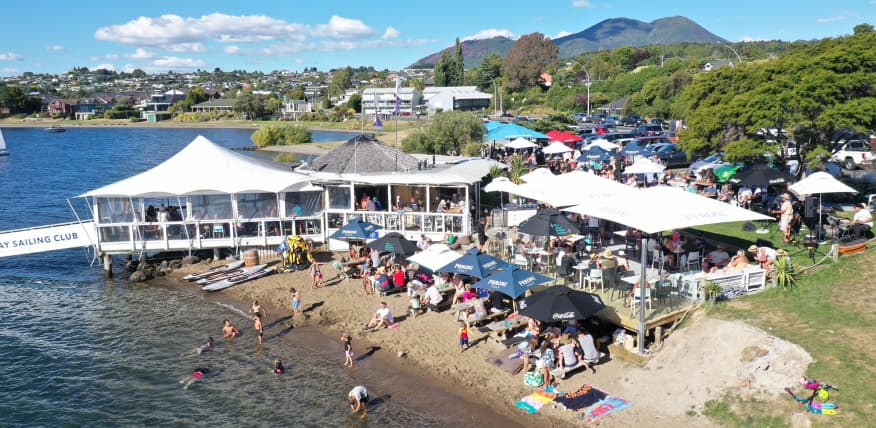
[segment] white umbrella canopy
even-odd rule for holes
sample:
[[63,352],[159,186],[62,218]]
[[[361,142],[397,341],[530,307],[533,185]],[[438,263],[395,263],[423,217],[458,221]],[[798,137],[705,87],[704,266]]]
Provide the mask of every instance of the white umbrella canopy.
[[657,174],[662,173],[665,169],[665,167],[647,158],[639,157],[633,164],[624,169],[624,174]]
[[445,244],[432,244],[427,249],[407,258],[407,260],[427,269],[434,271],[454,261],[463,255],[451,249]]
[[625,194],[633,189],[618,182],[578,170],[553,176],[541,181],[520,185],[515,193],[522,196],[548,203],[556,207],[584,204],[594,204],[606,199],[610,199]]
[[588,144],[583,147],[581,151],[587,151],[594,147],[599,147],[603,149],[608,151],[612,151],[620,148],[621,146],[604,139],[597,139],[592,141]]
[[514,184],[511,180],[505,177],[498,177],[493,179],[490,183],[486,185],[483,189],[486,192],[491,192],[500,191],[510,193],[514,193],[518,190],[518,185]]
[[834,193],[857,193],[856,190],[838,180],[826,172],[817,172],[810,175],[804,179],[788,187],[788,189],[798,195],[803,196],[815,194]]
[[538,147],[536,146],[538,145],[524,138],[517,138],[504,145],[505,147],[513,149],[522,149]]
[[645,189],[630,189],[633,191],[611,198],[604,198],[601,202],[578,205],[565,210],[590,215],[626,225],[650,233],[654,233],[702,225],[742,221],[771,220],[775,219],[764,215],[682,190],[666,186],[658,186]]
[[552,179],[557,176],[547,168],[541,167],[543,168],[538,168],[520,177],[524,182],[529,183],[540,183]]
[[545,154],[558,154],[572,152],[573,150],[563,143],[558,141],[553,141],[541,151]]

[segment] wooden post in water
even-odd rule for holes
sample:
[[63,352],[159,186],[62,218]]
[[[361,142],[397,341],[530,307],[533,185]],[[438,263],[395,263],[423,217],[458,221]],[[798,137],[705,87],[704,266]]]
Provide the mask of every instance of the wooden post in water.
[[105,277],[108,278],[112,278],[113,274],[112,269],[112,258],[111,254],[107,253],[105,253],[103,257],[104,259],[104,267]]

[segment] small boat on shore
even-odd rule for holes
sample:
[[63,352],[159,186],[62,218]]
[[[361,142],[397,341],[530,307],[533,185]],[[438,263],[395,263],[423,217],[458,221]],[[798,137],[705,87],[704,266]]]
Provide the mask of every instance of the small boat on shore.
[[268,268],[266,263],[243,269],[241,270],[247,270],[248,272],[235,275],[214,283],[202,287],[202,291],[210,292],[219,291],[241,283],[242,283],[269,275],[275,272],[273,268]]
[[199,286],[203,287],[228,278],[248,274],[256,271],[263,267],[263,265],[257,265],[255,266],[234,268],[198,279],[196,282]]
[[61,125],[53,125],[53,126],[45,128],[44,127],[44,131],[51,133],[59,133],[66,132],[66,128],[65,128]]
[[240,268],[245,263],[242,261],[236,261],[226,264],[212,267],[203,271],[198,272],[189,274],[184,276],[183,279],[190,281],[194,281],[207,278],[214,276],[217,276],[231,270]]
[[2,130],[0,130],[0,156],[8,156],[9,154],[4,137],[3,138]]

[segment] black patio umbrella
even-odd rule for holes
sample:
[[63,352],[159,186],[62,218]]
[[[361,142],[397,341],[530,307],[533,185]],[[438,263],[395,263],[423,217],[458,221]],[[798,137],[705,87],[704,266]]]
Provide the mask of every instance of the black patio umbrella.
[[346,224],[334,232],[329,238],[341,240],[364,240],[370,238],[372,233],[382,228],[380,225],[361,220],[361,219],[354,217]]
[[378,239],[366,244],[366,246],[372,249],[380,251],[386,251],[407,256],[415,253],[418,249],[415,243],[406,239],[404,236],[397,232],[391,232]]
[[764,164],[758,164],[745,171],[736,174],[727,181],[738,186],[759,187],[765,187],[777,185],[785,185],[793,183],[797,179],[792,175],[772,168]]
[[521,302],[519,312],[522,315],[546,322],[586,319],[606,307],[599,295],[571,289],[565,286],[551,286],[526,298]]
[[465,252],[463,256],[452,261],[446,265],[435,270],[437,272],[441,272],[456,273],[475,277],[481,279],[486,277],[501,269],[513,269],[512,265],[494,256],[479,252],[475,247]]
[[579,234],[580,232],[576,224],[571,221],[554,208],[545,208],[540,210],[534,215],[520,224],[518,231],[527,234],[537,236],[564,236],[572,234]]

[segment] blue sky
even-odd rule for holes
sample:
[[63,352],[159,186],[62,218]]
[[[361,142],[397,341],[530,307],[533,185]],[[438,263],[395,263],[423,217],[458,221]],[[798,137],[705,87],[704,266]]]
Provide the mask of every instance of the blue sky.
[[19,1],[4,3],[4,17],[0,32],[0,76],[24,72],[61,73],[78,66],[130,71],[138,67],[150,73],[201,69],[296,70],[314,66],[322,70],[350,65],[394,70],[407,66],[422,57],[453,44],[455,38],[481,38],[494,35],[520,36],[538,31],[553,38],[585,29],[605,19],[623,17],[646,21],[677,15],[688,17],[716,35],[732,41],[772,39],[791,40],[824,38],[850,34],[855,24],[876,22],[876,0],[791,1],[785,0],[741,0],[716,2],[697,0],[645,1],[574,0],[436,1],[308,1],[152,0],[143,2],[91,0],[87,2],[53,1],[38,3]]

